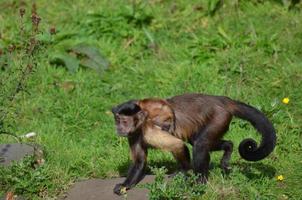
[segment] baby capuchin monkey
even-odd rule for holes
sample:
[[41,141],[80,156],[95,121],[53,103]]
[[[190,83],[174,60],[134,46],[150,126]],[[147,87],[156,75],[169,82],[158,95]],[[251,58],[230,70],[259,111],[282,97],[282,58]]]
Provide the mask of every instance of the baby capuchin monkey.
[[253,107],[238,101],[222,96],[215,96],[200,94],[185,94],[166,99],[157,99],[153,98],[149,99],[128,101],[117,106],[112,109],[114,116],[116,125],[117,133],[121,136],[127,137],[133,162],[129,169],[127,177],[124,182],[116,185],[114,189],[115,193],[120,195],[123,189],[129,189],[134,186],[143,178],[147,157],[147,148],[152,147],[171,152],[183,171],[191,169],[190,153],[184,141],[189,142],[193,147],[193,170],[199,177],[198,181],[201,183],[206,183],[208,178],[209,165],[210,159],[210,152],[220,150],[224,151],[220,164],[223,172],[228,173],[229,169],[229,162],[233,149],[233,143],[222,138],[228,130],[233,116],[249,121],[262,136],[262,139],[259,146],[253,139],[246,139],[241,142],[239,146],[239,152],[242,158],[249,161],[258,161],[268,156],[274,149],[276,142],[276,134],[273,126],[263,113]]
[[144,99],[136,102],[139,107],[147,114],[147,120],[149,121],[156,126],[157,126],[163,130],[168,132],[172,134],[175,129],[175,118],[173,110],[169,104],[166,100],[153,98],[151,99]]

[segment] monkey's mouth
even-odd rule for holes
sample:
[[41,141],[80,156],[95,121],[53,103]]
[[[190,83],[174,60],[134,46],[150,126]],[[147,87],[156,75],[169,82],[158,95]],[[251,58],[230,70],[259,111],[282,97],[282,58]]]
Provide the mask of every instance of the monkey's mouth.
[[129,135],[126,133],[118,133],[119,136],[123,137],[127,137]]
[[118,136],[125,137],[127,137],[129,133],[127,132],[122,132],[117,130],[117,132]]

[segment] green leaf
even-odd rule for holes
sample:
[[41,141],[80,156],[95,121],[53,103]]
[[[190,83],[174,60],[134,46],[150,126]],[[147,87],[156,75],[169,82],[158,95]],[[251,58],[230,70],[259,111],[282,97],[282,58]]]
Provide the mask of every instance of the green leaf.
[[50,44],[52,41],[53,40],[51,35],[48,33],[40,33],[36,35],[36,38],[37,40],[47,44]]
[[51,61],[49,61],[53,64],[64,65],[68,69],[70,73],[74,73],[78,70],[80,62],[79,61],[77,58],[69,54],[65,53],[58,53],[53,55]]
[[150,32],[144,27],[143,26],[143,30],[148,39],[149,39],[150,43],[154,44],[155,42],[154,38]]
[[99,72],[100,72],[108,68],[109,67],[109,63],[100,52],[99,49],[93,46],[82,43],[71,48],[72,51],[82,55],[83,56],[84,56],[81,60],[81,65],[97,70]]
[[216,12],[221,8],[223,4],[223,0],[208,0],[208,10],[210,11],[208,11],[211,16],[215,15]]
[[87,58],[83,58],[80,62],[81,65],[86,67],[94,69],[99,72],[101,72],[100,68],[98,63],[91,59]]
[[232,40],[231,39],[225,31],[221,26],[218,26],[218,32],[227,42],[231,43]]

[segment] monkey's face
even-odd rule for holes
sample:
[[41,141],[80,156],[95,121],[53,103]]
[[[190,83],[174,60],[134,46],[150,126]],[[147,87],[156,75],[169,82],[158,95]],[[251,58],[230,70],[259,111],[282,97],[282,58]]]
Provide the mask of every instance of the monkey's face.
[[127,102],[119,105],[113,108],[112,107],[112,112],[114,115],[116,128],[117,132],[120,136],[124,136],[126,137],[130,136],[130,134],[135,132],[142,127],[142,126],[146,119],[147,115],[147,113],[140,108],[134,101],[129,101]]
[[116,116],[115,114],[115,123],[117,132],[120,136],[124,136],[126,137],[131,133],[135,131],[135,123],[134,118],[133,116],[129,116],[121,115],[117,114]]
[[146,118],[146,116],[144,112],[138,112],[138,113],[132,116],[121,115],[117,114],[115,116],[115,122],[116,128],[118,135],[126,137],[130,136],[130,135],[139,129],[140,129]]

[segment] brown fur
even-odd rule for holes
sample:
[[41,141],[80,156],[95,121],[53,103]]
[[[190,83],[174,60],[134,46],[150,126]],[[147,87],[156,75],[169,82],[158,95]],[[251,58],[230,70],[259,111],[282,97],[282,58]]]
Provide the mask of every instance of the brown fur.
[[[213,151],[223,150],[224,152],[221,162],[221,169],[226,173],[230,170],[228,165],[233,149],[233,143],[222,139],[224,135],[228,130],[233,116],[239,117],[249,121],[262,135],[262,139],[261,143],[257,148],[257,143],[251,139],[244,140],[240,143],[239,150],[240,155],[247,160],[252,161],[260,160],[266,157],[274,148],[276,141],[276,137],[274,129],[269,120],[258,110],[244,103],[232,100],[227,97],[219,96],[213,96],[201,94],[183,94],[185,95],[175,96],[166,100],[153,98],[134,101],[129,101],[117,106],[113,110],[115,117],[118,133],[123,136],[127,136],[131,151],[131,155],[134,165],[130,167],[128,175],[125,181],[114,188],[115,193],[120,194],[120,190],[124,187],[128,189],[138,183],[143,175],[143,170],[146,164],[147,154],[147,149],[149,146],[171,152],[181,166],[181,169],[185,171],[191,168],[189,151],[184,142],[187,141],[193,145],[193,166],[194,172],[201,175],[199,181],[203,183],[207,182],[210,158],[210,152]],[[118,114],[123,112],[129,123],[122,124],[124,118]]]
[[[226,107],[228,107],[230,102],[227,97],[222,97],[220,99],[216,97],[198,94],[179,95],[167,100],[169,104],[174,111],[175,117],[175,130],[173,134],[177,137],[184,140],[190,140],[191,137],[205,127],[208,123],[213,122],[215,123],[215,127],[219,129],[223,129],[225,125],[232,119],[232,115]],[[215,135],[217,134],[222,134],[217,130],[213,137],[219,138],[223,135]],[[217,117],[220,120],[216,120]],[[215,116],[215,118],[212,117]]]
[[146,99],[140,100],[136,103],[140,106],[141,109],[147,113],[148,119],[148,120],[152,121],[153,124],[160,127],[162,130],[167,131],[170,133],[173,133],[175,128],[175,124],[174,123],[175,119],[173,110],[169,104],[166,100],[153,98],[151,99]]

